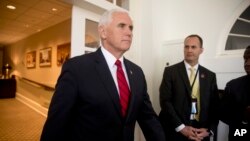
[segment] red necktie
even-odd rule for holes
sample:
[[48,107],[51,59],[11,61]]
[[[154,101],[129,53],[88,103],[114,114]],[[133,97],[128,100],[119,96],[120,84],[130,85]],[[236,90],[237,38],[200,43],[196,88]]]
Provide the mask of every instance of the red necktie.
[[115,63],[115,64],[117,67],[117,78],[119,90],[120,96],[120,100],[121,108],[122,116],[125,117],[127,112],[128,104],[129,102],[130,92],[127,81],[126,80],[121,64],[120,60],[117,60]]

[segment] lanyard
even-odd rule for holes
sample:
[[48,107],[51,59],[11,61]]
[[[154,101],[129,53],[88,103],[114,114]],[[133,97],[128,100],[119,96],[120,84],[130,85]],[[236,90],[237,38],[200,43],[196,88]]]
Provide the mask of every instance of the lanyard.
[[199,71],[199,69],[197,69],[194,80],[193,81],[191,87],[191,92],[192,90],[197,77],[197,75]]

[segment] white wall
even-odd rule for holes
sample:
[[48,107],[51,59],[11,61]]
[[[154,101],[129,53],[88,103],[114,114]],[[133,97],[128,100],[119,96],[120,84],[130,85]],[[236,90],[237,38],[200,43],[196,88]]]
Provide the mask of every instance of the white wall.
[[[153,46],[157,51],[155,55],[160,57],[162,53],[164,58],[163,46],[164,42],[183,40],[187,35],[195,33],[201,35],[204,41],[204,48],[205,50],[200,60],[201,64],[216,72],[219,75],[218,81],[220,89],[224,89],[225,83],[230,78],[221,76],[220,77],[221,73],[227,72],[238,73],[236,74],[229,74],[236,76],[244,74],[242,63],[242,52],[232,55],[225,56],[223,50],[225,46],[226,40],[231,27],[227,26],[230,24],[233,25],[235,19],[235,15],[239,16],[240,12],[249,5],[249,0],[219,0],[221,1],[213,0],[202,1],[198,0],[181,1],[169,0],[154,0],[153,5]],[[173,57],[177,55],[183,55],[183,51],[180,49],[180,54],[173,54]],[[161,61],[162,57],[157,59],[160,59],[156,62],[165,63]],[[155,74],[160,73],[156,69]]]
[[[200,60],[201,64],[214,71],[218,74],[218,84],[220,89],[224,89],[225,83],[230,79],[244,74],[242,63],[242,51],[225,55],[223,55],[228,53],[223,51],[229,31],[237,16],[249,5],[250,1],[248,0],[209,0],[205,1],[195,0],[184,1],[166,0],[155,0],[150,3],[152,3],[152,27],[147,28],[152,28],[152,32],[146,34],[136,35],[142,38],[148,34],[152,34],[152,46],[153,54],[149,53],[146,55],[150,56],[152,55],[156,57],[151,67],[155,68],[153,75],[154,81],[152,86],[154,95],[153,102],[155,103],[156,111],[159,111],[158,92],[159,87],[162,76],[163,66],[167,63],[162,61],[167,54],[171,54],[165,52],[166,43],[174,44],[179,43],[188,35],[193,33],[201,35],[203,37],[205,50]],[[177,55],[172,53],[172,58],[179,58],[184,55],[181,49]],[[149,9],[143,8],[144,12],[151,10]],[[142,64],[143,67],[149,64]],[[144,18],[151,19],[145,16]]]
[[[153,101],[156,111],[160,111],[159,100],[159,87],[162,77],[163,70],[166,62],[166,58],[169,58],[171,64],[178,62],[183,55],[183,49],[182,51],[183,44],[182,42],[187,35],[195,33],[201,35],[204,41],[204,46],[205,50],[200,59],[199,63],[217,73],[217,82],[220,89],[224,89],[226,82],[234,78],[244,74],[243,66],[242,51],[232,52],[225,52],[224,49],[228,33],[236,19],[246,7],[250,4],[250,0],[202,0],[204,1],[196,0],[190,0],[186,1],[182,0],[152,0],[152,41],[155,59],[151,67],[155,68],[153,73],[153,85],[149,86],[153,88]],[[218,139],[222,141],[227,140],[227,127],[220,122]],[[176,48],[179,48],[179,54],[178,52]],[[151,9],[143,9],[146,11]],[[149,52],[148,56],[152,55]],[[142,66],[146,66],[143,63]]]

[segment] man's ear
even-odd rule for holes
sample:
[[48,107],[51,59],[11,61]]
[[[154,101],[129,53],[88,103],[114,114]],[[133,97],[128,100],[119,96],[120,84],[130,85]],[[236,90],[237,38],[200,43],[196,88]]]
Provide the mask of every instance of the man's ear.
[[102,25],[98,27],[98,31],[100,36],[102,39],[106,39],[106,31],[104,26]]
[[202,46],[200,54],[202,54],[204,50],[204,48]]

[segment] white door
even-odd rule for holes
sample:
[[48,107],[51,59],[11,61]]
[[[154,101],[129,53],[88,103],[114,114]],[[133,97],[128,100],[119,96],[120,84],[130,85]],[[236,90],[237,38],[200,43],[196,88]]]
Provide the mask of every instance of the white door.
[[168,41],[164,43],[162,48],[161,55],[161,63],[163,70],[166,66],[170,66],[179,62],[183,60],[184,56],[183,51],[183,41],[182,39],[180,40]]

